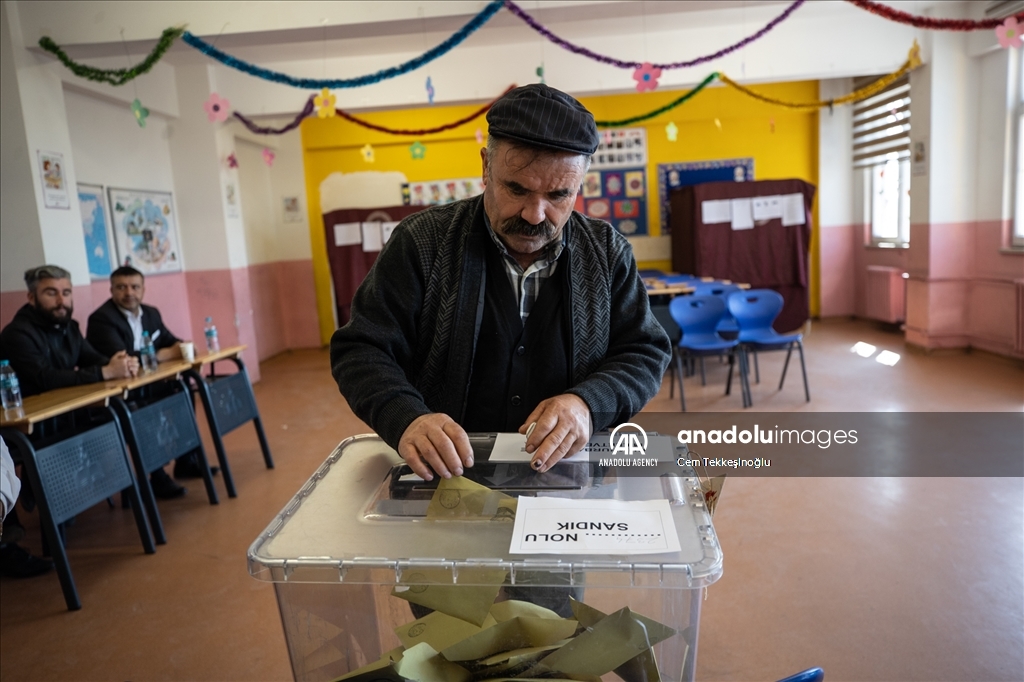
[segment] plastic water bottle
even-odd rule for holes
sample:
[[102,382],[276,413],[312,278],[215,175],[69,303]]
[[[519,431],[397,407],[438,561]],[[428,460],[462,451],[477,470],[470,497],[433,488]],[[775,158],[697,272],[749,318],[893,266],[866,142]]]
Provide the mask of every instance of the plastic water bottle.
[[140,360],[143,372],[148,373],[156,370],[158,365],[155,348],[149,333],[144,331],[140,345]]
[[19,381],[12,367],[11,368],[8,360],[0,360],[0,397],[3,409],[14,409],[22,407],[22,400]]
[[212,317],[206,317],[204,329],[207,349],[208,353],[214,353],[220,351],[217,329],[213,322]]

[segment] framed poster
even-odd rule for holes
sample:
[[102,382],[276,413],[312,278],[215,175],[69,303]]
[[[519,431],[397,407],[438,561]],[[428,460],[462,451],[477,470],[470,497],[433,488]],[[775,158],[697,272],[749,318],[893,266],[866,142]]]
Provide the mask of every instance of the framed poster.
[[110,226],[103,186],[79,183],[77,187],[85,245],[90,276],[91,280],[106,280],[112,272],[113,251],[110,238]]
[[40,151],[38,153],[44,204],[46,208],[70,209],[70,199],[64,169],[63,155],[59,153]]
[[670,220],[669,193],[679,187],[690,186],[707,182],[726,181],[746,182],[754,180],[754,158],[738,158],[684,163],[658,164],[658,180],[659,202],[661,217],[661,234],[666,235],[671,233]]
[[584,177],[582,188],[577,196],[575,210],[588,216],[609,222],[621,233],[626,236],[642,236],[648,234],[647,213],[646,170],[642,167],[625,167],[612,170],[593,170],[593,166]]
[[119,264],[130,264],[145,275],[169,272],[177,272],[182,270],[175,210],[170,192],[164,192],[108,188],[114,239]]

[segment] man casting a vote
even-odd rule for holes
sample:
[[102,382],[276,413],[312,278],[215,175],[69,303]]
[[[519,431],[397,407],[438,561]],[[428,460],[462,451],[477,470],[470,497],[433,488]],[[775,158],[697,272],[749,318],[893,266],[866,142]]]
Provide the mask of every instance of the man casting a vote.
[[540,83],[514,89],[495,103],[487,115],[489,138],[482,155],[484,195],[427,209],[401,221],[354,297],[351,321],[333,335],[331,346],[332,373],[354,412],[394,448],[420,477],[459,475],[474,462],[467,432],[529,432],[526,446],[536,470],[543,471],[584,447],[593,432],[630,419],[656,394],[670,357],[670,341],[652,313],[629,243],[607,223],[574,212],[575,198],[600,140],[592,114],[571,96]]

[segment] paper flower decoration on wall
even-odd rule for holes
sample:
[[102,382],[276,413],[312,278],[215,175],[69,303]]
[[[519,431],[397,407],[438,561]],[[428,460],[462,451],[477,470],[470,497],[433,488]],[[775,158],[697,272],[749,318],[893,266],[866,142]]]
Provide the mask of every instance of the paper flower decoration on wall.
[[669,122],[665,128],[666,136],[669,142],[673,142],[677,141],[678,131],[677,125],[673,122]]
[[432,79],[428,75],[425,85],[428,97],[429,104],[433,104],[435,95],[435,90],[432,84]]
[[417,140],[409,148],[412,159],[420,160],[425,158],[426,148],[427,147]]
[[208,99],[204,102],[203,107],[206,112],[210,122],[224,122],[228,118],[230,107],[230,101],[212,92]]
[[367,144],[362,147],[360,151],[363,158],[365,162],[369,163],[373,163],[375,160],[375,153],[373,147],[369,144]]
[[639,93],[648,90],[654,90],[658,85],[658,79],[661,77],[662,69],[654,67],[650,62],[644,62],[641,67],[635,70],[632,77],[637,81],[636,89]]
[[229,168],[234,169],[238,169],[238,163],[236,155],[233,152],[227,156],[227,164]]
[[324,88],[319,95],[314,98],[314,104],[319,118],[326,118],[335,116],[336,102],[336,96],[331,93],[328,88]]
[[1015,16],[1009,16],[1002,25],[998,26],[995,30],[998,41],[1001,47],[1006,48],[1012,47],[1017,48],[1022,47],[1021,29]]
[[140,100],[137,98],[131,103],[131,110],[139,126],[140,127],[144,128],[146,124],[146,119],[149,115],[149,110],[141,104]]
[[262,156],[265,163],[268,167],[272,166],[275,159],[275,154],[272,150],[268,148],[264,148],[262,152]]

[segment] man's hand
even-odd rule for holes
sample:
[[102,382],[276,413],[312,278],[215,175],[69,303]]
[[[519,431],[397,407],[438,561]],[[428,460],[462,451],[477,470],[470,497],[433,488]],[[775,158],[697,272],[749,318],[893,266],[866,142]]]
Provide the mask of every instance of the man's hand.
[[518,432],[526,434],[532,422],[537,424],[527,438],[526,450],[533,455],[531,466],[539,472],[544,472],[564,457],[574,455],[589,441],[592,425],[590,410],[585,401],[573,394],[562,394],[540,402],[520,428]]
[[446,414],[432,413],[418,417],[407,428],[399,442],[399,453],[414,472],[426,481],[433,479],[432,470],[444,478],[463,475],[463,467],[473,467],[473,455],[468,436],[461,426]]
[[128,354],[122,350],[114,354],[107,365],[102,368],[102,375],[104,380],[135,377],[138,373],[139,365],[138,359]]

